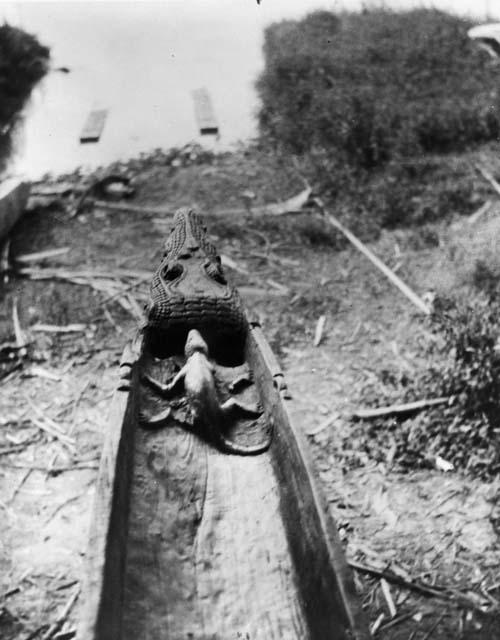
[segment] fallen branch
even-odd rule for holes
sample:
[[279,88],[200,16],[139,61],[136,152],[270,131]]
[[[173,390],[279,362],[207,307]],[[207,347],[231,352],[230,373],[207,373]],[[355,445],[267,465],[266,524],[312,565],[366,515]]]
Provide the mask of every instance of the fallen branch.
[[275,203],[271,203],[263,205],[251,206],[243,208],[219,209],[213,215],[228,216],[249,215],[256,216],[279,216],[289,214],[299,214],[304,212],[304,207],[310,202],[312,194],[312,189],[309,186],[300,193],[284,201]]
[[78,586],[72,595],[56,620],[49,628],[46,633],[42,636],[41,640],[51,640],[55,635],[61,628],[66,621],[79,596],[80,592],[80,587]]
[[21,591],[21,587],[17,586],[9,589],[2,594],[0,594],[0,601],[8,598],[12,596],[13,595],[15,595]]
[[372,419],[394,415],[402,415],[414,412],[429,407],[449,403],[450,401],[450,397],[439,397],[441,398],[428,399],[424,399],[408,403],[391,405],[390,406],[373,408],[361,409],[352,412],[352,417],[358,419]]
[[30,468],[25,471],[20,480],[14,489],[8,501],[8,504],[11,504],[14,500],[17,494],[23,486],[34,469]]
[[394,618],[385,624],[384,624],[379,627],[379,631],[386,631],[391,628],[412,618],[415,614],[417,612],[415,608],[411,611]]
[[255,296],[262,297],[278,297],[290,295],[288,291],[278,290],[273,290],[267,289],[260,287],[246,286],[242,286],[238,288],[239,292],[243,298]]
[[18,270],[19,275],[27,275],[34,279],[53,279],[58,278],[62,279],[79,278],[102,278],[107,279],[130,278],[151,278],[151,272],[143,270],[120,269],[122,268],[106,270],[108,271],[94,269],[82,270],[78,271],[62,268],[53,268],[48,267],[44,268],[26,267]]
[[469,225],[475,224],[480,217],[481,217],[491,209],[492,204],[491,200],[487,200],[481,207],[468,217],[467,221]]
[[349,566],[357,571],[380,579],[384,579],[388,582],[415,592],[427,597],[435,597],[443,600],[456,602],[464,606],[484,613],[487,608],[479,603],[476,599],[473,599],[454,589],[447,587],[429,583],[419,580],[406,579],[389,569],[380,570],[372,566],[366,565],[356,561],[348,560]]
[[284,285],[281,284],[272,279],[268,278],[265,282],[284,295],[289,295],[290,293],[290,289]]
[[38,471],[48,473],[51,475],[56,475],[65,472],[69,472],[83,470],[98,470],[98,464],[89,462],[79,463],[77,462],[73,464],[64,466],[53,466],[49,468],[45,466],[39,465],[17,464],[11,464],[3,462],[2,465],[7,468],[19,469],[23,469],[31,471]]
[[62,255],[67,253],[70,251],[70,247],[61,247],[63,248],[51,249],[33,253],[15,256],[14,261],[23,263],[36,262],[45,259]]
[[67,631],[62,631],[58,633],[54,636],[54,640],[72,640],[76,635],[76,628],[74,628]]
[[315,333],[313,345],[316,347],[320,345],[322,339],[325,326],[326,322],[326,317],[325,315],[321,315],[317,322],[315,330]]
[[304,207],[311,198],[312,188],[308,187],[295,196],[281,202],[251,208],[251,213],[259,215],[280,215],[301,213]]
[[77,495],[66,500],[55,508],[48,518],[45,521],[42,526],[44,527],[48,525],[59,512],[67,506],[81,499],[82,497],[81,495]]
[[108,303],[115,300],[120,297],[124,294],[138,287],[151,280],[151,274],[147,274],[149,275],[137,279],[137,281],[132,283],[132,284],[121,287],[117,292],[110,295],[103,300],[99,302],[100,306]]
[[74,453],[74,440],[71,438],[69,438],[52,427],[43,420],[32,417],[32,422],[37,428],[51,436],[55,439],[59,440],[62,444],[69,448]]
[[97,208],[113,212],[114,211],[118,211],[142,214],[160,215],[169,217],[169,221],[173,221],[173,214],[172,210],[166,209],[164,207],[136,206],[123,203],[115,203],[99,200],[95,200],[93,204]]
[[221,263],[223,267],[228,267],[235,271],[244,275],[248,275],[249,274],[248,270],[241,267],[233,260],[227,256],[223,254],[221,254]]
[[59,441],[72,451],[74,452],[74,447],[75,443],[74,439],[67,435],[56,422],[49,417],[45,415],[43,411],[35,404],[27,394],[25,394],[25,398],[34,413],[36,413],[39,417],[30,416],[31,422],[37,427]]
[[59,333],[65,333],[84,332],[88,327],[84,324],[71,324],[63,326],[38,323],[29,328],[34,332]]
[[[0,456],[14,454],[12,453],[17,453],[26,449],[30,445],[36,443],[36,438],[30,438],[17,445],[6,447],[0,448]],[[4,464],[6,463],[1,463]]]
[[500,185],[495,179],[491,173],[480,165],[476,163],[474,166],[475,168],[492,187],[496,193],[500,196]]
[[432,637],[432,635],[440,623],[443,619],[445,615],[445,613],[441,613],[437,620],[435,622],[429,629],[422,639],[423,640],[427,640]]
[[392,282],[419,310],[427,315],[430,315],[430,307],[414,292],[386,265],[376,256],[351,232],[345,227],[332,215],[327,212],[322,202],[319,198],[315,198],[316,203],[322,212],[324,219],[339,231],[362,253]]
[[32,365],[28,370],[24,372],[24,375],[30,377],[36,377],[56,382],[61,382],[61,376],[40,366]]

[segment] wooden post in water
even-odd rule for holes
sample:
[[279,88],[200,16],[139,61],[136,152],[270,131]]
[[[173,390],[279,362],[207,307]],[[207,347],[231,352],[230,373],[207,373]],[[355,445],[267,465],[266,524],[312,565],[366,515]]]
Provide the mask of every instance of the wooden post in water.
[[94,110],[90,112],[80,135],[80,144],[89,143],[97,143],[101,136],[107,118],[108,110],[103,109],[101,110]]
[[215,116],[212,100],[206,88],[199,88],[192,92],[194,102],[195,114],[200,134],[201,135],[219,135],[219,128]]

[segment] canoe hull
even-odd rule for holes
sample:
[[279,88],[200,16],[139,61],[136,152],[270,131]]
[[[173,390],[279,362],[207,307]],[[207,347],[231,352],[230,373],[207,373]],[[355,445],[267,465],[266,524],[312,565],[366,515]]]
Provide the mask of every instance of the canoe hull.
[[303,436],[291,420],[286,391],[277,390],[278,366],[258,326],[250,328],[244,356],[253,374],[254,385],[244,393],[256,395],[265,410],[264,423],[273,427],[274,435],[270,450],[258,456],[224,455],[201,435],[175,424],[149,432],[138,425],[138,415],[151,400],[138,380],[143,371],[170,376],[172,363],[157,360],[145,351],[134,370],[130,392],[117,391],[113,403],[99,476],[87,563],[88,575],[84,598],[79,639],[84,640],[132,640],[136,638],[175,640],[184,636],[199,640],[211,637],[227,640],[245,632],[253,639],[284,638],[288,640],[365,639],[370,637],[328,506],[316,485]]
[[18,178],[10,178],[0,184],[0,243],[4,240],[14,225],[19,220],[25,209],[29,194],[30,188],[29,183]]

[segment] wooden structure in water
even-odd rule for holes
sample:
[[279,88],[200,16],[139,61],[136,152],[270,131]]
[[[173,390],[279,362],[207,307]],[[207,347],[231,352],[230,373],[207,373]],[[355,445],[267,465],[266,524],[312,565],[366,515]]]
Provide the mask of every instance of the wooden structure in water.
[[194,102],[195,115],[200,135],[219,135],[219,127],[216,118],[211,98],[206,88],[195,89],[192,93]]
[[108,110],[103,109],[101,110],[92,110],[89,114],[80,135],[80,143],[84,144],[87,143],[96,143],[100,140],[108,114]]
[[[233,353],[233,358],[214,356],[217,389],[224,397],[235,374],[245,365],[252,373],[249,383],[240,393],[244,402],[259,401],[264,410],[258,419],[239,418],[231,427],[231,439],[255,443],[273,433],[270,449],[254,457],[224,454],[199,433],[171,418],[163,428],[151,430],[140,425],[141,415],[158,409],[160,401],[142,382],[145,373],[165,381],[181,364],[185,332],[198,320],[192,315],[184,328],[179,322],[171,332],[148,329],[121,363],[132,372],[128,388],[118,388],[113,398],[99,474],[87,564],[87,579],[81,616],[79,640],[232,640],[238,638],[256,640],[367,640],[370,636],[328,505],[316,483],[303,435],[290,416],[291,402],[278,364],[257,323],[247,323],[247,331],[233,345],[227,336],[223,339],[225,353]],[[195,255],[200,249],[192,234],[185,231],[166,246],[166,258],[159,271],[172,283],[181,269],[190,270],[179,236]],[[182,398],[171,406],[182,414]],[[209,326],[200,324],[200,332]]]

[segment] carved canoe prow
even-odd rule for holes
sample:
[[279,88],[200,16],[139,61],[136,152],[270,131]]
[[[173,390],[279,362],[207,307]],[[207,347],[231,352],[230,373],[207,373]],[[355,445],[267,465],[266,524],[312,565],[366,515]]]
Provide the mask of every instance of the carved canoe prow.
[[[231,396],[247,402],[259,402],[263,411],[258,418],[239,417],[231,424],[219,425],[234,442],[254,445],[272,436],[271,445],[260,455],[242,457],[221,452],[203,429],[190,421],[189,404],[182,394],[163,400],[141,382],[145,375],[169,381],[183,365],[182,334],[194,326],[202,334],[205,322],[197,317],[176,324],[173,332],[168,324],[145,328],[144,337],[132,348],[127,349],[121,364],[122,375],[113,401],[99,475],[87,562],[87,585],[84,592],[79,635],[80,640],[179,640],[183,638],[229,640],[234,638],[304,640],[366,640],[370,636],[328,505],[317,485],[301,430],[291,421],[290,401],[282,372],[258,324],[248,322],[241,306],[244,330],[237,321],[233,339],[225,328],[227,347],[217,352],[218,331],[212,331],[213,368],[217,391],[223,400]],[[140,426],[139,415],[164,408],[167,403],[165,423],[153,429]],[[227,357],[233,340],[237,354],[230,362]],[[246,372],[243,385],[232,385],[231,380],[241,379],[241,370]]]

